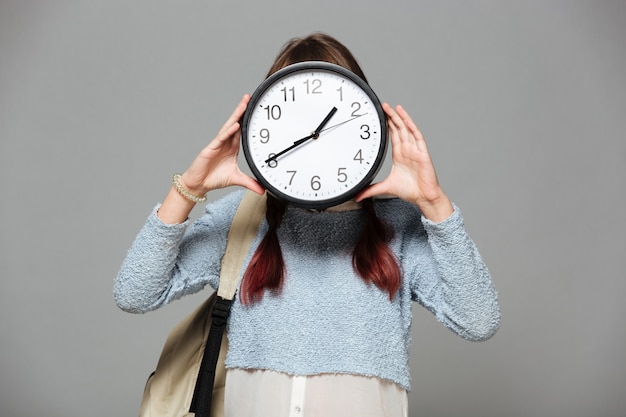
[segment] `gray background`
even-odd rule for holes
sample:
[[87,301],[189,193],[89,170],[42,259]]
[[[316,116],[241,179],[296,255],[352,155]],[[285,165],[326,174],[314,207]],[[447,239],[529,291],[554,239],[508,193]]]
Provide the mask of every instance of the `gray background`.
[[166,195],[171,172],[182,171],[219,128],[243,93],[254,91],[285,40],[319,30],[336,36],[354,51],[380,98],[405,105],[425,133],[444,189],[463,210],[467,227],[487,262],[499,291],[503,315],[502,328],[495,338],[481,345],[464,341],[442,327],[420,307],[414,310],[411,416],[623,416],[626,409],[625,247],[626,147],[623,127],[626,114],[626,2],[622,1],[431,1],[342,2],[130,1],[13,1],[0,1],[0,338],[0,417],[135,416],[145,379],[154,366],[168,329],[208,294],[208,290],[147,315],[133,316],[117,310],[111,296],[112,281],[133,238],[152,206]]

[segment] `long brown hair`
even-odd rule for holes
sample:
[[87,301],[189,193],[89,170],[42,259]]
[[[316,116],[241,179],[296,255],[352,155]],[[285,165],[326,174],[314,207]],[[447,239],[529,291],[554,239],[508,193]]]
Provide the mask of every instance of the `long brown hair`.
[[[357,273],[366,283],[372,283],[384,291],[388,292],[391,300],[400,286],[401,272],[397,260],[388,245],[393,236],[393,229],[378,217],[372,199],[367,199],[362,202],[367,215],[367,220],[352,254],[352,266]],[[252,258],[244,274],[242,282],[241,300],[245,305],[262,299],[265,289],[281,291],[285,273],[285,267],[277,232],[286,209],[286,205],[268,193],[266,215],[268,230]],[[321,33],[314,33],[304,38],[294,38],[284,45],[267,74],[268,77],[275,72],[291,64],[306,61],[324,61],[339,65],[350,70],[367,82],[366,78],[357,61],[348,48],[331,36]]]

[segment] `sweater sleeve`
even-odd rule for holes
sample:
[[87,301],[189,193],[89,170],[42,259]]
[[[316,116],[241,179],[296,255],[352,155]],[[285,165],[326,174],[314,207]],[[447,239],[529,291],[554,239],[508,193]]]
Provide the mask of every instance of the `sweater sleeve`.
[[207,284],[214,288],[218,285],[222,257],[224,253],[229,229],[237,207],[243,193],[235,192],[207,206],[204,214],[190,226],[188,221],[181,224],[170,225],[163,223],[157,216],[158,204],[153,210],[133,242],[122,264],[113,286],[113,296],[118,307],[127,312],[142,313],[157,309],[170,302],[203,289]]
[[436,223],[422,217],[421,221],[427,236],[427,244],[424,250],[431,256],[426,256],[413,271],[414,278],[411,282],[411,288],[414,299],[434,314],[438,320],[463,338],[474,341],[488,340],[499,329],[500,313],[496,291],[489,272],[481,257],[475,244],[465,230],[462,215],[455,205],[453,214],[446,220]]

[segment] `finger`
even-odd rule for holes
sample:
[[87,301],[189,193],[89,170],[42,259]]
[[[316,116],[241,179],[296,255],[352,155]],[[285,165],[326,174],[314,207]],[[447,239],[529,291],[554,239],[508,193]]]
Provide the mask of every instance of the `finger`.
[[389,124],[391,129],[395,128],[398,138],[401,142],[409,140],[409,134],[407,127],[397,111],[392,108],[389,104],[385,103],[383,108],[388,116]]
[[383,103],[382,105],[384,112],[388,115],[388,119],[391,123],[392,127],[393,127],[397,128],[401,126],[398,124],[399,118],[396,111],[387,103]]
[[391,146],[391,152],[392,160],[394,164],[400,159],[402,158],[407,149],[405,144],[410,144],[412,147],[414,142],[410,137],[408,131],[401,120],[399,116],[395,111],[395,110],[388,105],[385,105],[389,120],[388,125],[389,129]]
[[209,143],[208,147],[212,148],[217,146],[221,146],[225,143],[230,141],[232,139],[236,139],[238,142],[239,136],[239,132],[240,126],[238,122],[235,122],[233,125],[225,126],[219,131],[214,140]]
[[383,103],[383,109],[387,115],[389,119],[394,126],[399,129],[403,127],[404,123],[398,114],[398,112],[392,107],[387,103]]
[[239,134],[240,125],[238,122],[234,122],[232,125],[228,126],[228,127],[224,133],[224,136],[228,137],[235,136]]
[[235,108],[229,120],[229,121],[233,122],[237,121],[238,122],[244,114],[250,99],[250,95],[246,94],[244,94],[244,95],[240,101]]
[[392,153],[394,148],[396,148],[396,144],[399,142],[400,138],[399,139],[400,132],[397,123],[393,119],[395,112],[391,106],[387,102],[382,104],[383,109],[387,115],[389,132],[392,146]]
[[248,103],[251,97],[247,94],[245,94],[240,101],[230,116],[224,124],[220,130],[220,133],[225,130],[229,129],[233,124],[238,123],[241,118],[245,112]]
[[409,131],[410,133],[418,139],[423,141],[424,139],[422,132],[420,131],[418,127],[405,109],[399,104],[396,108],[398,114]]

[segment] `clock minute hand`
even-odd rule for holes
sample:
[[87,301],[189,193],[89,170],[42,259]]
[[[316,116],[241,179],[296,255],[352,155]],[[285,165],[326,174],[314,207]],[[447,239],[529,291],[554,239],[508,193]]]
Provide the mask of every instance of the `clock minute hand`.
[[331,110],[317,128],[313,133],[313,138],[317,139],[323,128],[337,111],[337,107],[333,107]]
[[292,145],[285,149],[273,155],[264,161],[265,163],[269,163],[270,161],[275,160],[279,157],[305,142],[315,136],[316,135],[312,134],[310,135],[305,137],[294,142]]
[[309,140],[318,138],[322,130],[336,112],[338,108],[333,107],[320,124],[311,134],[305,137],[295,141],[292,145],[285,149],[273,155],[264,161],[265,163],[269,163],[270,161],[275,160],[279,157],[304,143]]

